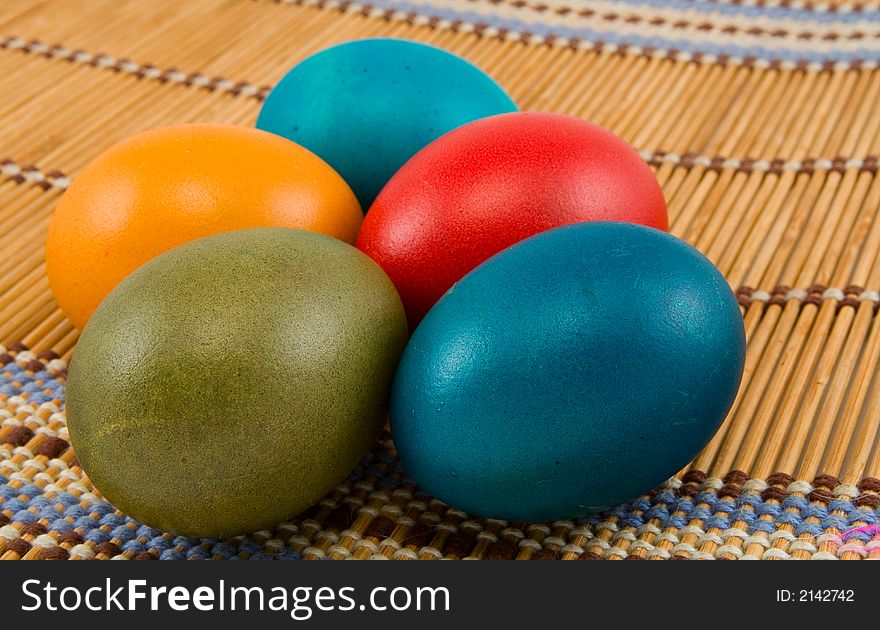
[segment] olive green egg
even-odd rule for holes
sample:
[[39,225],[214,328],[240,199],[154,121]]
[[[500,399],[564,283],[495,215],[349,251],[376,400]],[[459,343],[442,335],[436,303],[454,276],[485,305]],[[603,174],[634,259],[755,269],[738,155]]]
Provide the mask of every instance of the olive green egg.
[[284,228],[260,228],[226,233],[194,241],[163,254],[134,271],[107,296],[82,333],[69,368],[66,407],[70,437],[82,467],[98,490],[121,511],[152,527],[188,536],[221,537],[269,528],[311,506],[347,476],[383,429],[394,371],[408,336],[403,306],[390,280],[370,258],[348,244],[319,234]]

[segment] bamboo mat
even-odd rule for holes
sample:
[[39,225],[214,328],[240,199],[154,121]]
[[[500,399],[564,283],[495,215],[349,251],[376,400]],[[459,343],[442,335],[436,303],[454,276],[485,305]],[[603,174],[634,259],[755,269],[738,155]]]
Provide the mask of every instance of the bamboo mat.
[[[877,315],[880,285],[880,3],[710,0],[583,2],[579,0],[375,0],[369,4],[335,1],[179,0],[4,0],[0,7],[0,347],[0,558],[332,557],[455,558],[880,558],[880,536],[865,531],[842,539],[842,532],[880,520],[880,319]],[[387,440],[368,456],[353,476],[310,513],[270,531],[222,542],[174,538],[128,520],[96,495],[67,444],[63,413],[63,381],[77,334],[55,305],[44,277],[42,245],[50,213],[72,176],[97,154],[129,134],[160,125],[197,120],[253,125],[264,95],[292,64],[323,47],[371,35],[411,38],[447,48],[483,67],[505,87],[523,109],[557,111],[592,120],[621,134],[653,165],[669,204],[672,233],[694,244],[718,265],[740,297],[749,341],[744,384],[727,422],[692,466],[666,485],[611,513],[573,521],[532,524],[473,519],[424,495],[405,478]]]

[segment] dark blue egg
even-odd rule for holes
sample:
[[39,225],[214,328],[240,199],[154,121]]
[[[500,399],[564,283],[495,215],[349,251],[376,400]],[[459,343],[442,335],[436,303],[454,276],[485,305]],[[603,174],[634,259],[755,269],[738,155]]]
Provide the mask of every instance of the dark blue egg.
[[379,38],[353,41],[328,48],[300,62],[285,75],[268,96],[259,115],[256,127],[287,138],[309,149],[330,164],[350,185],[365,212],[388,179],[414,154],[435,139],[457,127],[483,117],[515,111],[516,105],[498,84],[484,72],[460,57],[435,47],[407,40]]
[[609,508],[649,490],[684,467],[710,439],[730,409],[741,380],[745,354],[744,327],[740,309],[724,277],[701,253],[681,240],[654,229],[623,223],[582,223],[543,232],[497,254],[456,283],[431,310],[411,337],[397,372],[392,401],[392,433],[403,464],[417,483],[448,504],[478,515],[514,520],[545,520],[574,517]]

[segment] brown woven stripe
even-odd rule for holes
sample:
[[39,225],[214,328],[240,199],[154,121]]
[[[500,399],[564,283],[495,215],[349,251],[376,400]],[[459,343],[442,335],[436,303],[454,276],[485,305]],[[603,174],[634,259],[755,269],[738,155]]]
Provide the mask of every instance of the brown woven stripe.
[[94,53],[82,50],[73,50],[60,44],[50,45],[38,39],[25,40],[17,37],[0,37],[0,48],[30,54],[39,55],[52,59],[58,59],[103,69],[113,72],[130,74],[140,79],[146,79],[164,83],[170,83],[212,91],[224,92],[236,96],[243,96],[260,101],[264,100],[272,86],[258,86],[246,81],[234,81],[221,77],[211,77],[199,72],[184,72],[174,68],[161,69],[151,64],[142,64],[127,58],[119,58],[101,53]]
[[[809,158],[803,161],[761,160],[703,156],[689,153],[680,156],[673,153],[639,151],[643,158],[655,168],[669,163],[687,169],[699,167],[718,172],[729,170],[742,173],[765,172],[778,175],[785,171],[790,171],[802,174],[811,174],[817,171],[823,171],[843,173],[848,170],[876,174],[878,166],[878,158],[874,156],[863,158]],[[23,166],[10,158],[0,160],[0,175],[18,184],[32,183],[47,190],[54,188],[64,190],[70,185],[70,178],[59,170],[44,171],[34,165]]]

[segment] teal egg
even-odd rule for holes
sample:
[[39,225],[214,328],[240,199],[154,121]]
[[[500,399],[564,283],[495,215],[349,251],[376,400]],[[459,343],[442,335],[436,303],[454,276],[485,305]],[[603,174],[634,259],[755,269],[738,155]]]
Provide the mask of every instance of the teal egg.
[[268,96],[259,115],[256,127],[287,138],[311,150],[331,165],[350,185],[365,211],[388,180],[411,156],[438,137],[461,125],[486,116],[516,111],[516,105],[498,84],[483,71],[461,58],[438,48],[411,41],[392,39],[364,39],[330,47],[300,62],[285,75]]
[[677,238],[652,228],[622,223],[580,223],[538,234],[493,256],[454,285],[427,314],[411,338],[397,369],[391,403],[392,433],[404,467],[420,486],[448,504],[478,515],[514,520],[545,520],[575,517],[613,507],[656,486],[685,466],[710,439],[730,409],[741,380],[745,354],[744,326],[739,306],[723,275],[697,250]]

